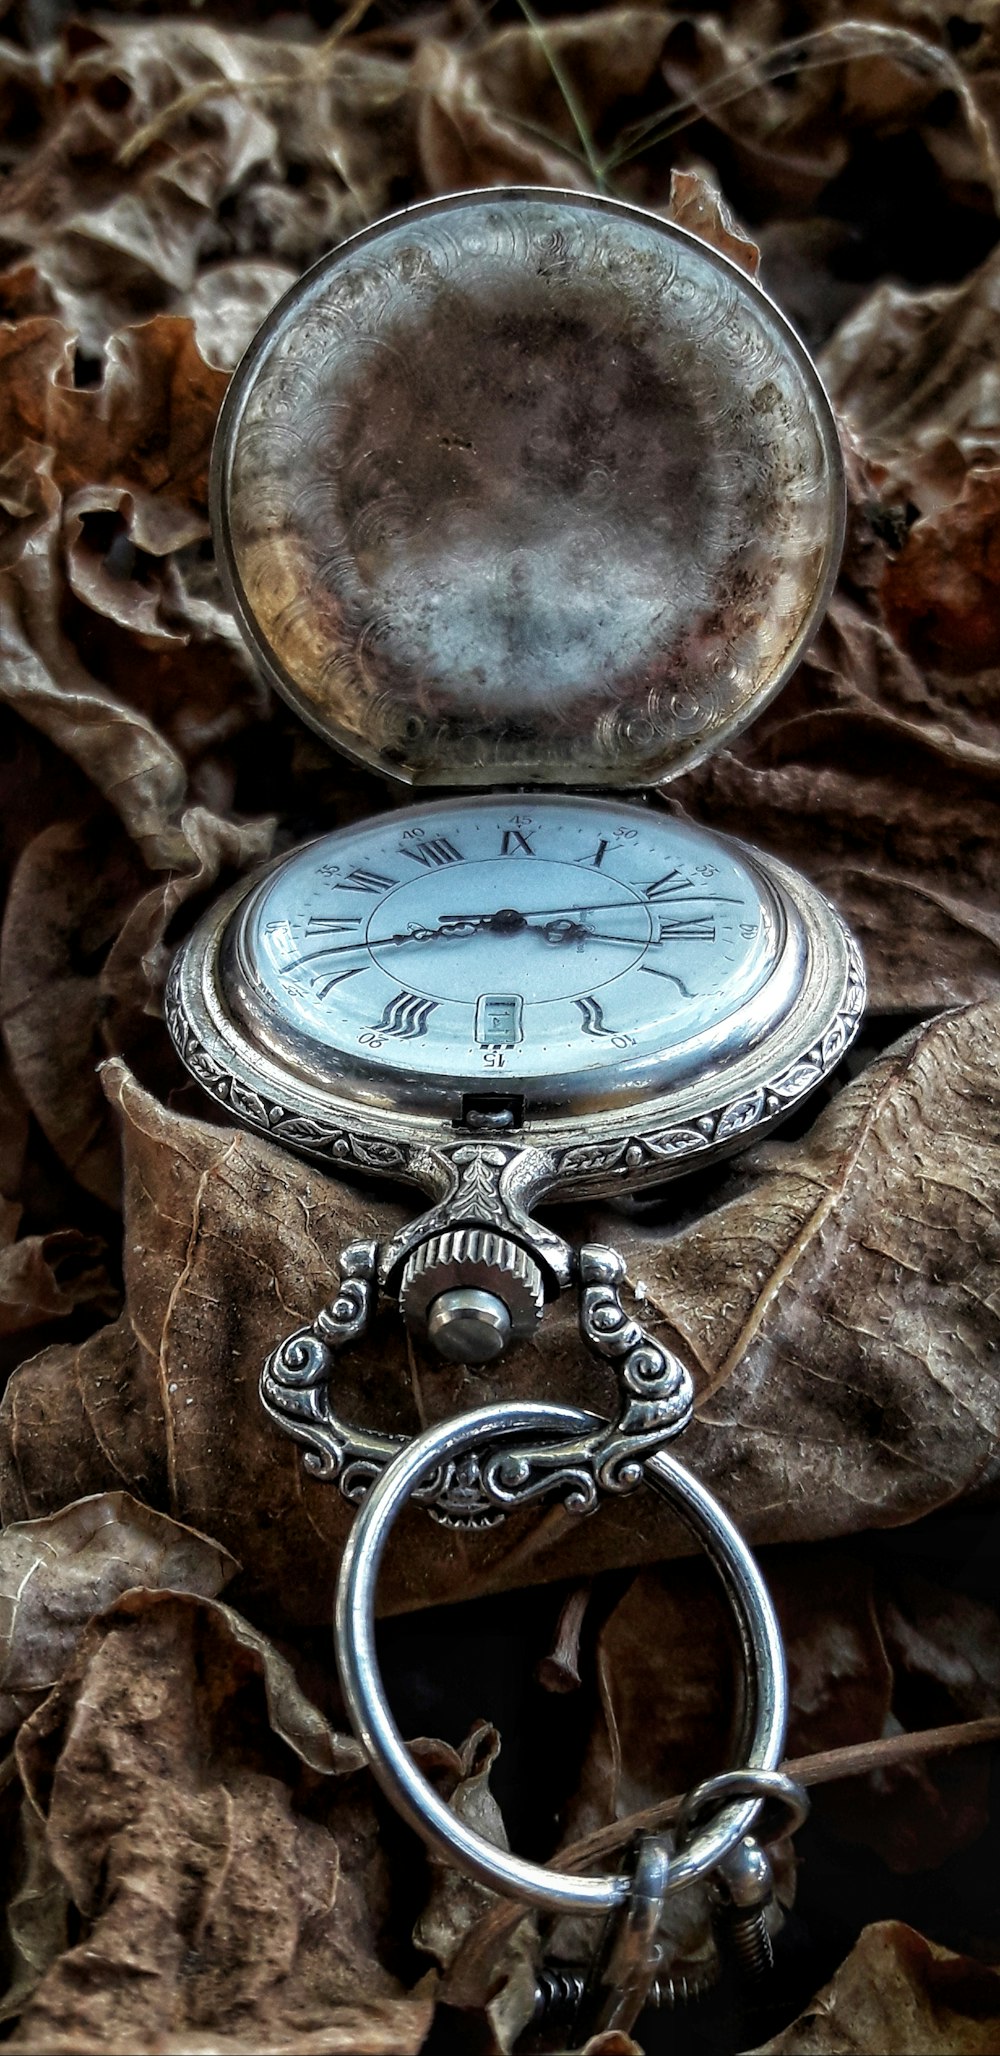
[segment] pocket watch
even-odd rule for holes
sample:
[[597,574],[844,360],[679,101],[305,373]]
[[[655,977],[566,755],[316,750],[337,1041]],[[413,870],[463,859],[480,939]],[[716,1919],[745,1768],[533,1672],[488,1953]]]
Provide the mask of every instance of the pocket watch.
[[[273,310],[232,377],[213,457],[213,525],[223,577],[244,636],[265,675],[329,744],[415,797],[285,855],[220,899],[176,955],[166,1016],[181,1058],[233,1117],[338,1172],[405,1182],[424,1194],[424,1209],[387,1243],[351,1245],[332,1301],[269,1357],[261,1390],[271,1415],[307,1446],[309,1466],[357,1498],[397,1444],[339,1421],[329,1386],[335,1350],[360,1336],[379,1292],[397,1297],[406,1324],[447,1358],[482,1364],[535,1331],[547,1299],[576,1284],[585,1342],[619,1370],[623,1408],[599,1463],[624,1477],[645,1436],[688,1418],[690,1377],[621,1302],[622,1260],[606,1248],[573,1249],[547,1219],[550,1203],[635,1192],[758,1139],[836,1066],[858,1026],[865,992],[860,952],[839,916],[815,886],[770,855],[668,809],[661,788],[742,730],[788,679],[822,615],[838,568],[845,492],[835,421],[815,369],[781,313],[749,277],[693,235],[631,205],[570,191],[493,188],[420,204],[354,235],[308,273]],[[479,1483],[452,1478],[422,1491],[454,1518],[484,1513]],[[528,1463],[520,1496],[542,1487]]]

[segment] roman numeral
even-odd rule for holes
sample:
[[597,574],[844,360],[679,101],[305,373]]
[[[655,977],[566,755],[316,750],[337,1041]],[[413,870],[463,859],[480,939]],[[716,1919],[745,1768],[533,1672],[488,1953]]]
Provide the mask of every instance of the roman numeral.
[[534,855],[534,851],[528,837],[518,828],[505,828],[502,833],[501,848],[501,856],[516,854]]
[[438,1002],[401,990],[387,1004],[374,1032],[401,1039],[412,1039],[426,1035],[429,1016],[436,1010]]
[[632,1034],[623,1034],[616,1028],[605,1028],[605,1010],[593,993],[586,993],[586,999],[574,999],[574,1006],[579,1008],[584,1034],[596,1034],[614,1043],[616,1049],[631,1049],[637,1037]]
[[599,842],[596,852],[588,858],[576,860],[582,865],[598,869],[601,867],[605,855],[609,846],[608,838],[602,838]]
[[653,965],[644,963],[639,967],[643,971],[674,983],[686,997],[694,997],[693,993],[680,977],[673,973]]
[[400,844],[400,853],[409,857],[427,869],[445,866],[452,863],[461,861],[461,853],[447,837],[431,837]]
[[311,981],[312,987],[318,998],[325,999],[337,984],[358,974],[362,970],[370,968],[366,965],[346,969],[329,976],[322,973],[313,974]]
[[643,888],[647,900],[656,902],[678,897],[697,897],[690,881],[681,870],[674,868],[653,883]]
[[335,882],[335,888],[361,891],[373,894],[378,894],[399,883],[397,879],[358,866]]
[[361,916],[345,917],[313,916],[308,919],[305,932],[307,937],[345,933],[357,928],[360,922]]
[[604,1026],[603,1010],[598,1000],[593,995],[575,999],[574,1003],[581,1014],[584,1033],[596,1036],[606,1035],[609,1031]]
[[658,940],[661,944],[668,940],[716,940],[716,923],[710,915],[693,915],[674,919],[661,919]]
[[615,1047],[624,1048],[632,1046],[635,1040],[634,1036],[616,1031],[605,1025],[602,1006],[595,996],[576,997],[573,1002],[580,1012],[584,1033],[595,1037],[610,1039]]

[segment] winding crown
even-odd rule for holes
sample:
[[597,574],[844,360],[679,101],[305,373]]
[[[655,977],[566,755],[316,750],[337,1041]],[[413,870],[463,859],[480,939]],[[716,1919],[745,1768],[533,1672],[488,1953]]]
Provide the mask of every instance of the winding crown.
[[490,1337],[520,1339],[532,1335],[542,1314],[544,1292],[542,1276],[536,1261],[516,1242],[491,1230],[475,1227],[461,1227],[428,1237],[407,1259],[400,1286],[400,1307],[408,1326],[427,1332],[444,1355],[477,1362],[500,1352]]

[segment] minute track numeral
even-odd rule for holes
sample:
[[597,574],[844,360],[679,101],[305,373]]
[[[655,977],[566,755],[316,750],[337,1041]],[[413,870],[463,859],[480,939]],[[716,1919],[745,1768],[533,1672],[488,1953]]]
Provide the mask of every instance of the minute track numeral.
[[462,860],[462,854],[447,836],[416,839],[399,844],[400,854],[410,857],[426,869],[439,868]]

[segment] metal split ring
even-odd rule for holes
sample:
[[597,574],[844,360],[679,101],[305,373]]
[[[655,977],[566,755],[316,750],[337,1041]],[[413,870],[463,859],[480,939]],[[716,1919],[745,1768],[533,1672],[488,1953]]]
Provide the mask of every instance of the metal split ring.
[[[504,1401],[427,1429],[400,1452],[373,1486],[356,1518],[343,1559],[337,1594],[335,1628],[339,1672],[350,1719],[378,1781],[400,1814],[446,1862],[496,1891],[553,1912],[607,1913],[627,1899],[632,1885],[628,1873],[579,1877],[520,1859],[477,1834],[446,1805],[416,1767],[387,1706],[375,1649],[375,1596],[381,1559],[395,1518],[425,1477],[441,1464],[517,1438],[572,1437],[602,1425],[597,1417],[573,1407]],[[744,1765],[752,1773],[777,1771],[783,1753],[787,1716],[787,1683],[781,1635],[766,1586],[747,1546],[712,1494],[676,1460],[660,1452],[645,1458],[644,1476],[701,1543],[719,1575],[738,1630],[745,1672],[740,1747]],[[673,1891],[713,1872],[731,1849],[750,1833],[764,1803],[764,1795],[746,1797],[735,1793],[671,1860],[668,1890]]]
[[[675,1843],[680,1849],[690,1837],[697,1821],[707,1812],[720,1808],[735,1799],[759,1799],[764,1802],[764,1817],[756,1824],[755,1839],[763,1846],[796,1833],[808,1816],[811,1807],[808,1793],[802,1785],[781,1771],[746,1767],[722,1773],[701,1783],[687,1794],[674,1824]],[[766,1818],[769,1808],[773,1818]]]

